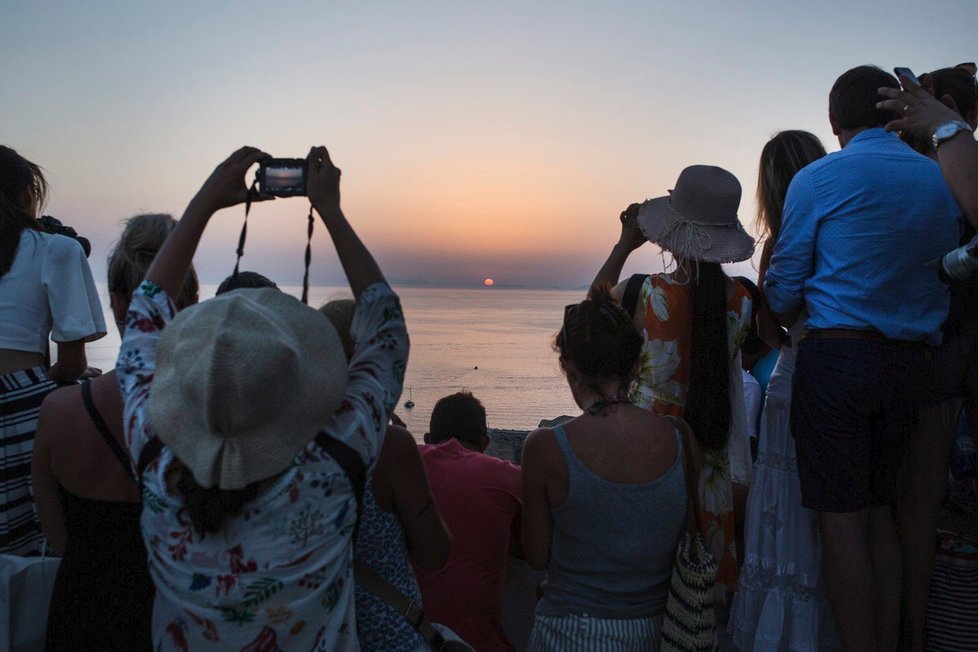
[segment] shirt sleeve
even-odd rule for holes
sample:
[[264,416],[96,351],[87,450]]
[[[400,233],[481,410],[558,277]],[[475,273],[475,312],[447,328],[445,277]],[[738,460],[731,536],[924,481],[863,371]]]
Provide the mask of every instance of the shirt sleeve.
[[89,342],[103,337],[107,331],[101,304],[90,267],[80,244],[71,238],[56,235],[49,238],[49,255],[45,256],[41,278],[47,298],[52,321],[51,339],[56,342],[68,342],[82,340]]
[[135,467],[143,447],[154,435],[148,421],[148,403],[155,370],[155,356],[157,344],[165,324],[173,318],[176,312],[173,302],[163,289],[150,281],[143,281],[132,297],[127,314],[121,347],[116,366],[117,380],[124,403],[124,429],[128,450]]
[[359,295],[350,333],[355,341],[354,352],[349,364],[347,386],[341,406],[326,427],[326,432],[355,449],[363,458],[369,469],[375,464],[390,415],[401,395],[408,357],[409,343],[405,322],[398,297],[385,282],[372,284]]
[[770,306],[776,313],[788,313],[804,304],[803,288],[805,283],[814,271],[815,244],[818,226],[818,216],[816,212],[817,197],[810,176],[803,170],[796,175],[789,186],[785,201],[781,230],[774,248],[770,265],[765,278],[764,289]]

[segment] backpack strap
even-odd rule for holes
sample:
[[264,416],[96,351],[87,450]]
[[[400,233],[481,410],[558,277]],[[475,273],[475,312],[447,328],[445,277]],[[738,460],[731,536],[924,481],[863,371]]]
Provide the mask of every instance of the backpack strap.
[[320,430],[316,437],[316,441],[319,446],[334,459],[346,474],[352,486],[357,506],[357,516],[353,534],[353,542],[356,543],[359,527],[363,512],[363,499],[367,477],[367,467],[362,457],[352,447]]
[[137,476],[141,494],[143,489],[143,477],[146,470],[159,456],[163,449],[164,445],[158,437],[152,436],[146,443],[141,451],[137,464]]
[[84,381],[80,388],[84,406],[93,423],[107,445],[117,459],[132,482],[138,486],[139,483],[134,475],[129,457],[105,422],[94,403],[90,382]]
[[[346,474],[352,486],[357,506],[357,517],[353,535],[353,539],[355,543],[363,511],[363,499],[367,477],[367,467],[360,455],[352,448],[343,442],[321,431],[316,436],[316,442],[323,450],[333,458]],[[154,435],[144,446],[140,454],[137,467],[140,488],[142,489],[143,476],[146,470],[160,454],[165,445]]]
[[641,289],[646,280],[651,275],[645,274],[634,274],[629,279],[625,288],[622,303],[622,307],[630,318],[634,318]]

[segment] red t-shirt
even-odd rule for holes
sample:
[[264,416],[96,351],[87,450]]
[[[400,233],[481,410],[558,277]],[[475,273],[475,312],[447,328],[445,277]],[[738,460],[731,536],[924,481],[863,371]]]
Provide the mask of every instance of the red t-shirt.
[[520,469],[512,463],[466,449],[456,438],[437,445],[422,445],[420,450],[436,505],[452,537],[452,551],[445,565],[437,571],[415,570],[421,591],[424,611],[431,621],[446,625],[479,652],[515,649],[503,631],[501,612],[505,572],[511,541],[518,540],[522,498]]

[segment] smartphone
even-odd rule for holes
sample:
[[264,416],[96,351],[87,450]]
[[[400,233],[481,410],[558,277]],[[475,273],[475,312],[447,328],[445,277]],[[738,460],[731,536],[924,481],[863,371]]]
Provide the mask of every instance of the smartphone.
[[259,191],[263,194],[282,197],[293,196],[305,196],[308,167],[306,159],[269,158],[260,161],[257,176],[259,183]]
[[895,67],[894,72],[898,78],[898,79],[902,76],[909,78],[912,84],[918,87],[922,86],[918,79],[910,69],[906,67]]

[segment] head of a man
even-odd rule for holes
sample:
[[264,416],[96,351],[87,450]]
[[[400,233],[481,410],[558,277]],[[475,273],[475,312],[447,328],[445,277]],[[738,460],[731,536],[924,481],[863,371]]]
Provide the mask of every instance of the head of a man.
[[469,392],[460,392],[441,398],[435,405],[431,415],[429,431],[424,438],[426,444],[439,444],[454,438],[468,449],[481,452],[488,447],[490,440],[487,434],[486,411],[482,403]]
[[829,118],[835,135],[839,136],[840,144],[844,146],[852,136],[862,130],[884,126],[889,122],[900,117],[892,111],[877,109],[876,105],[880,98],[878,92],[879,87],[899,88],[899,83],[896,78],[876,66],[866,65],[853,68],[842,74],[833,85],[829,97]]

